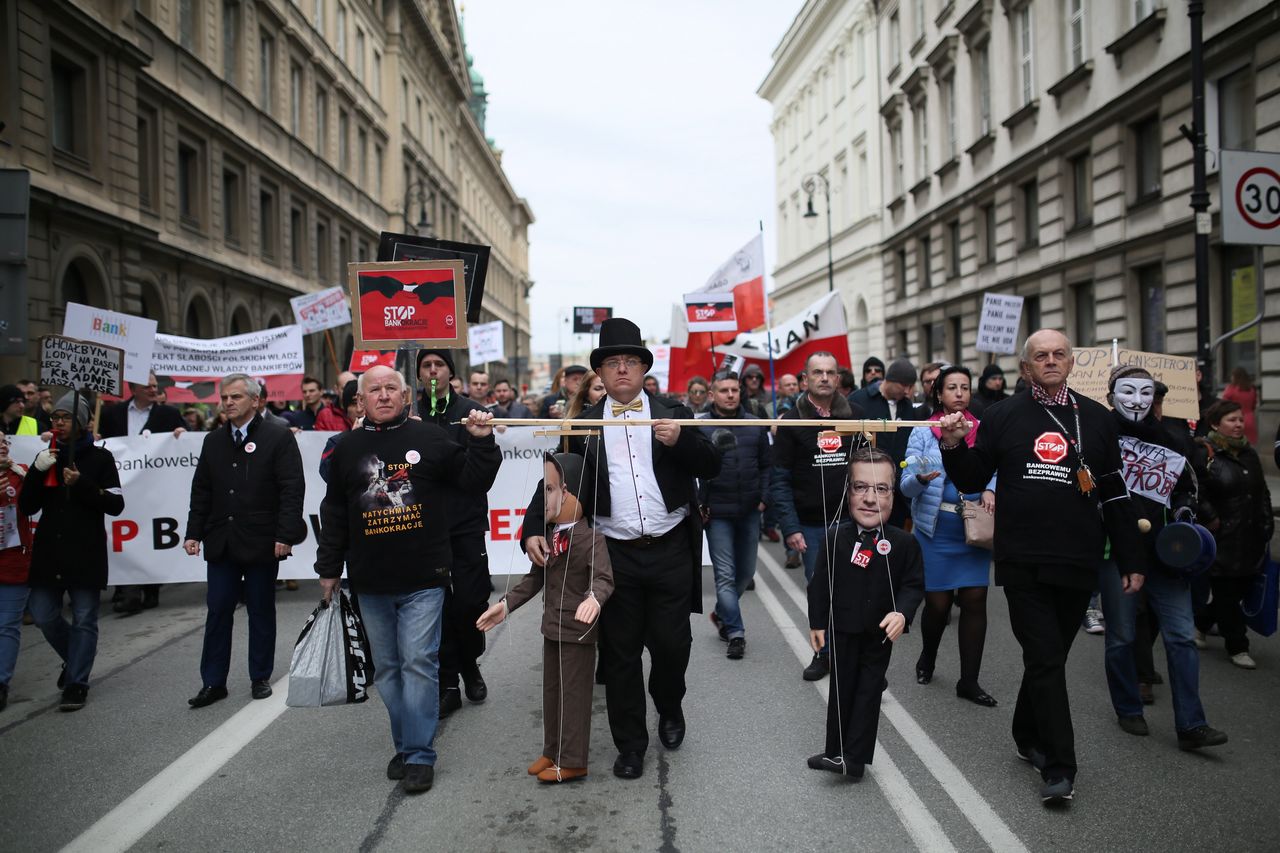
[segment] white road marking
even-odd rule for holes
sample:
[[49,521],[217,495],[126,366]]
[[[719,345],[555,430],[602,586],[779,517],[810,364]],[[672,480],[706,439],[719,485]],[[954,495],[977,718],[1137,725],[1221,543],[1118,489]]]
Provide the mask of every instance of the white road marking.
[[63,853],[114,853],[128,850],[284,712],[289,677],[285,675],[272,685],[274,694],[267,699],[252,701],[236,713],[63,848]]
[[[881,742],[876,743],[876,759],[870,774],[883,793],[918,849],[922,851],[955,851],[956,849],[945,832],[894,762]],[[813,654],[804,635],[796,629],[795,624],[762,577],[757,574],[755,591],[801,663],[807,663]],[[828,678],[811,684],[825,701],[829,698]]]
[[[1029,853],[1028,849],[954,764],[907,710],[886,689],[882,703],[882,710],[890,723],[898,732],[991,849],[1016,853]],[[759,556],[769,573],[802,612],[807,614],[807,601],[796,585],[789,582],[777,560],[764,549],[760,549]],[[779,621],[773,609],[768,609],[795,649],[798,643],[804,647],[798,654],[802,661],[808,661],[812,653],[786,612],[780,610],[783,621]],[[761,580],[757,575],[757,591]]]

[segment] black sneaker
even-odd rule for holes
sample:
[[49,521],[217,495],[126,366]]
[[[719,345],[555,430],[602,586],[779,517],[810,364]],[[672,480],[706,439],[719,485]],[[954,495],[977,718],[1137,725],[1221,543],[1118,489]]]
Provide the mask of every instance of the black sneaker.
[[741,637],[736,637],[728,640],[728,645],[726,657],[731,660],[739,660],[743,658],[745,651],[745,638]]
[[439,719],[444,719],[462,707],[461,690],[457,687],[443,689],[440,694],[439,713]]
[[1193,750],[1201,748],[1221,745],[1228,742],[1228,735],[1207,725],[1203,725],[1184,732],[1178,732],[1177,736],[1179,748],[1183,750]]
[[55,686],[61,691],[66,685],[66,666],[64,662],[62,666]]
[[1145,736],[1149,735],[1149,727],[1143,716],[1130,716],[1120,715],[1118,718],[1118,724],[1123,731],[1131,735],[1140,736]]
[[1040,750],[1033,747],[1024,748],[1020,746],[1017,750],[1017,757],[1021,760],[1025,761],[1032,765],[1037,771],[1042,771],[1046,765],[1046,757]]
[[820,680],[829,674],[829,662],[827,657],[823,655],[815,653],[811,662],[803,671],[803,679],[807,681],[815,681]]
[[400,782],[403,791],[408,794],[414,794],[423,793],[430,790],[433,783],[434,771],[433,766],[421,764],[406,764],[404,771],[404,776]]
[[487,686],[480,672],[478,665],[474,665],[469,669],[465,669],[460,673],[467,699],[476,704],[483,703],[487,697]]
[[1070,780],[1063,778],[1057,778],[1046,781],[1042,787],[1040,793],[1042,801],[1046,806],[1052,806],[1063,805],[1073,800],[1074,790]]
[[79,710],[86,706],[88,688],[84,685],[76,684],[72,684],[63,689],[59,710],[63,712],[73,712]]
[[397,781],[403,779],[406,774],[406,767],[403,754],[397,753],[389,762],[386,769],[386,777],[390,780]]

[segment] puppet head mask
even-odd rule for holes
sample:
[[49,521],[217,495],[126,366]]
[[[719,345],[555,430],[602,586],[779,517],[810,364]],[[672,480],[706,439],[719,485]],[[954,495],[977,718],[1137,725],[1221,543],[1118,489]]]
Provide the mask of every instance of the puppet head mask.
[[1155,394],[1155,384],[1153,379],[1137,377],[1123,377],[1116,381],[1112,392],[1113,406],[1124,418],[1136,422],[1143,420],[1151,410]]

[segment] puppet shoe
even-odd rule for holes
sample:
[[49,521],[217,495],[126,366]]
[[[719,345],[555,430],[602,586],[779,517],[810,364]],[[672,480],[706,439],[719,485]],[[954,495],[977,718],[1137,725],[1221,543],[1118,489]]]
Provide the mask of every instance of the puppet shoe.
[[956,684],[956,693],[957,697],[969,700],[975,704],[986,707],[997,707],[997,701],[975,682],[968,683],[961,681]]
[[530,765],[527,770],[528,775],[536,776],[546,770],[555,766],[555,762],[545,756],[540,756],[537,760]]
[[589,774],[587,768],[562,768],[554,765],[536,774],[540,783],[555,783],[568,782],[584,778]]

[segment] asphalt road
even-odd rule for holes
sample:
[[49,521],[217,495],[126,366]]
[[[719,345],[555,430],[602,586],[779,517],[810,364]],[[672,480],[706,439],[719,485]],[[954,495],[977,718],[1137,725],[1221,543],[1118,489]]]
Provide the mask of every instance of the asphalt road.
[[121,620],[104,600],[100,648],[87,708],[71,715],[57,712],[56,658],[33,626],[26,628],[9,708],[0,714],[0,850],[114,850],[816,850],[1275,850],[1280,833],[1280,792],[1272,773],[1280,764],[1275,708],[1280,697],[1280,643],[1254,638],[1255,672],[1233,668],[1216,640],[1202,656],[1202,693],[1211,723],[1230,732],[1230,744],[1199,755],[1177,750],[1166,686],[1148,712],[1152,736],[1135,738],[1117,728],[1105,691],[1101,637],[1080,634],[1070,660],[1071,690],[1080,766],[1075,803],[1051,812],[1038,803],[1038,775],[1016,758],[1008,732],[1021,667],[1001,593],[993,590],[983,684],[1002,704],[991,710],[958,700],[952,691],[958,663],[953,631],[945,637],[933,685],[921,687],[912,678],[919,635],[900,639],[890,671],[876,759],[861,785],[805,768],[805,757],[822,748],[826,682],[805,684],[801,572],[781,569],[781,550],[763,546],[756,590],[743,599],[748,655],[733,663],[704,616],[696,616],[685,710],[690,734],[676,753],[657,744],[655,716],[644,778],[626,783],[611,776],[613,750],[598,686],[590,778],[564,786],[541,786],[523,772],[541,747],[540,642],[535,607],[519,612],[493,634],[483,664],[491,695],[484,705],[468,705],[441,725],[435,788],[423,796],[405,797],[382,775],[391,751],[387,718],[376,697],[361,706],[291,710],[284,706],[289,655],[297,632],[318,597],[317,583],[278,595],[277,691],[270,700],[251,702],[245,665],[246,625],[239,613],[229,699],[200,711],[186,707],[197,688],[204,586],[167,586],[157,610]]

